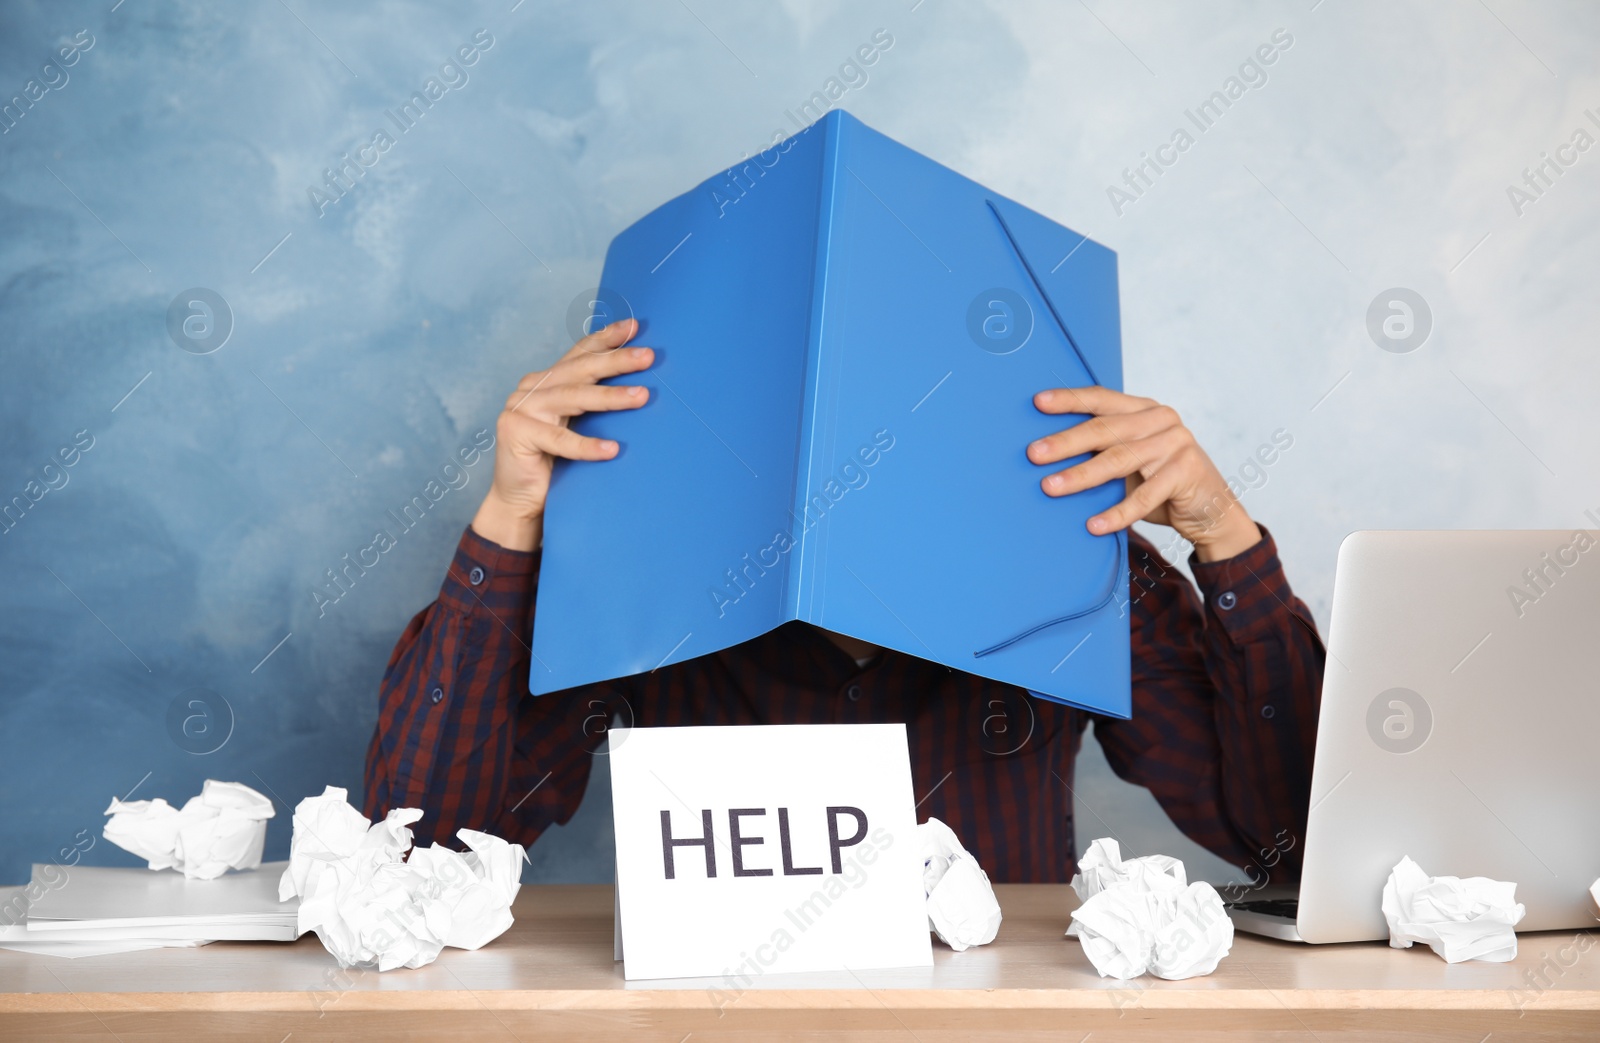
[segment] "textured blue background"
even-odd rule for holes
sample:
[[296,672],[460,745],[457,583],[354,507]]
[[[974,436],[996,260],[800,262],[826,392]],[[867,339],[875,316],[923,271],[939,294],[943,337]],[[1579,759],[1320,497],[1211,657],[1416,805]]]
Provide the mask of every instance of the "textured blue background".
[[[291,804],[331,782],[358,791],[380,673],[404,621],[433,597],[452,546],[488,483],[484,461],[321,617],[312,592],[493,419],[513,381],[565,349],[567,305],[597,278],[608,239],[641,213],[798,126],[792,115],[880,27],[896,42],[839,101],[880,130],[1120,251],[1128,388],[1172,401],[1278,537],[1297,587],[1324,620],[1337,539],[1353,527],[1575,526],[1600,499],[1592,394],[1600,369],[1593,353],[1597,151],[1519,214],[1504,191],[1600,105],[1593,60],[1600,16],[1587,5],[1374,5],[870,2],[547,2],[8,2],[0,3],[0,100],[22,91],[60,45],[86,29],[96,43],[0,140],[0,501],[19,495],[80,429],[95,443],[0,541],[0,882],[13,882],[99,822],[110,795],[189,797],[207,776],[247,782],[280,800],[267,855],[285,855]],[[1294,47],[1142,197],[1119,213],[1106,192],[1281,25],[1294,32]],[[1090,742],[1078,781],[1080,843],[1113,832],[1137,853],[1160,849],[1190,859],[1193,878],[1228,873],[1174,834],[1146,795],[1111,779]],[[483,28],[496,42],[432,110],[320,218],[306,191]],[[577,821],[535,846],[532,879],[610,879],[609,807],[603,771]],[[1375,348],[1364,321],[1375,293],[1412,286],[1431,302],[1436,330],[1422,351],[1396,356]],[[188,287],[217,290],[235,317],[227,345],[207,356],[182,351],[167,334],[167,306]],[[224,696],[235,720],[226,745],[207,756],[188,753],[168,736],[168,706],[194,686]],[[1246,458],[1281,427],[1295,445],[1258,481]],[[88,860],[133,864],[102,841]]]

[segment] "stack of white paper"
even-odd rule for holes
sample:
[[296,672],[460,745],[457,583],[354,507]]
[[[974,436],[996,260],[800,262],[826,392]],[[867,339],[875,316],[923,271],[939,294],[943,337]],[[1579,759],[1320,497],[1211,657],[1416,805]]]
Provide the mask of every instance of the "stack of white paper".
[[64,873],[56,866],[34,866],[32,883],[26,887],[0,889],[0,908],[26,911],[23,916],[8,915],[13,924],[0,926],[0,947],[56,955],[97,955],[158,947],[202,944],[214,940],[256,940],[291,941],[296,937],[297,901],[279,902],[277,882],[287,864],[280,862],[210,880],[192,880],[174,873],[153,873],[141,868],[74,867]]

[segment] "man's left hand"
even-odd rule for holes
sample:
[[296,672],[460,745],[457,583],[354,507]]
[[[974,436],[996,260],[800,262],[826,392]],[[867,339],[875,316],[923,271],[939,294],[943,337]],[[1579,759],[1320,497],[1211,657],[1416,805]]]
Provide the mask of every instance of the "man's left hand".
[[1215,561],[1234,556],[1257,543],[1262,537],[1218,470],[1173,408],[1151,400],[1096,386],[1044,390],[1034,396],[1035,407],[1045,414],[1084,414],[1089,418],[1073,427],[1039,439],[1027,446],[1028,459],[1043,466],[1089,453],[1091,458],[1042,478],[1041,487],[1048,496],[1069,495],[1119,478],[1126,479],[1127,494],[1119,504],[1087,520],[1089,532],[1099,535],[1126,529],[1137,519],[1167,525],[1194,544],[1200,561]]

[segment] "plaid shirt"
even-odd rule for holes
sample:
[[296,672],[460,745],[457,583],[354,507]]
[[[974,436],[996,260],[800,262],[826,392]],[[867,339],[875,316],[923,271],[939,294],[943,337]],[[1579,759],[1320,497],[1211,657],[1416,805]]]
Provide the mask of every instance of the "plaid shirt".
[[[585,791],[595,753],[614,714],[635,725],[905,722],[920,818],[937,817],[948,823],[996,882],[1066,882],[1076,870],[1072,784],[1075,758],[1089,721],[1117,775],[1148,788],[1183,832],[1234,865],[1275,864],[1274,880],[1297,878],[1307,811],[1324,650],[1308,611],[1288,586],[1271,535],[1232,559],[1208,563],[1189,558],[1200,592],[1144,539],[1130,533],[1133,716],[1129,721],[1107,718],[1028,696],[1021,689],[886,649],[863,668],[813,627],[792,622],[738,646],[640,675],[537,697],[528,694],[529,646],[540,554],[508,551],[466,530],[436,601],[413,618],[394,649],[382,683],[379,720],[366,761],[366,812],[375,818],[398,806],[423,808],[416,843],[451,839],[460,827],[486,830],[526,845],[575,812]],[[1289,843],[1281,859],[1265,856]]]

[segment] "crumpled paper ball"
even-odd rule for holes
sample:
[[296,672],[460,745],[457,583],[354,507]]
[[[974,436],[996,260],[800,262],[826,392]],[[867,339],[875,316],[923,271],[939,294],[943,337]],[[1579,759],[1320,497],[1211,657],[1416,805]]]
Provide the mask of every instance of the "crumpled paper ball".
[[1459,878],[1451,876],[1429,877],[1410,857],[1404,857],[1392,870],[1382,892],[1382,907],[1390,932],[1390,945],[1395,948],[1408,948],[1415,942],[1426,943],[1450,964],[1474,959],[1490,962],[1508,962],[1518,954],[1515,926],[1525,915],[1525,906],[1514,901],[1515,883],[1497,881],[1483,877]]
[[485,833],[463,829],[456,834],[471,850],[462,854],[438,845],[413,849],[411,825],[423,816],[421,809],[393,809],[382,822],[373,823],[348,803],[345,789],[329,786],[321,796],[303,799],[295,810],[289,865],[279,882],[280,901],[299,896],[298,934],[313,930],[342,967],[376,968],[421,967],[434,961],[444,946],[475,950],[502,934],[513,922],[510,907],[520,888],[521,867],[527,858],[523,847]]
[[152,870],[175,868],[191,879],[216,879],[229,869],[254,869],[261,864],[267,821],[276,813],[269,798],[241,783],[205,780],[201,794],[189,799],[179,810],[160,798],[132,802],[113,798],[105,813],[109,818],[103,830],[104,838],[146,860]]
[[953,831],[938,818],[930,818],[916,829],[923,858],[923,878],[930,928],[937,937],[956,951],[991,942],[996,936],[1002,920],[1001,910],[987,876],[975,858],[966,851]]
[[1101,976],[1129,979],[1148,972],[1165,979],[1176,980],[1212,973],[1231,948],[1234,927],[1216,890],[1206,882],[1187,883],[1182,861],[1170,856],[1158,855],[1122,860],[1117,841],[1105,838],[1094,841],[1081,860],[1071,885],[1083,903],[1073,912],[1067,935],[1078,937],[1084,952]]

